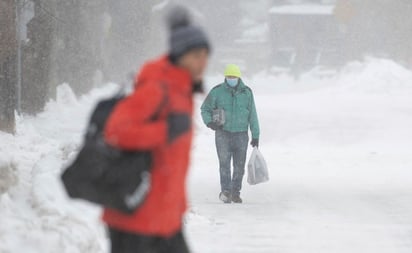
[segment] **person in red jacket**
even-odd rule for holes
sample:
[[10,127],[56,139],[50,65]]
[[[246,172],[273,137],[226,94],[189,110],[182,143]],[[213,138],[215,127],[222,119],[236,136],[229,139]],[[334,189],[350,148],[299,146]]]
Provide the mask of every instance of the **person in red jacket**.
[[[169,14],[170,35],[169,40],[170,48],[168,54],[145,64],[135,79],[135,90],[117,105],[107,121],[104,132],[106,143],[125,150],[152,150],[153,162],[151,181],[151,188],[144,202],[131,216],[111,209],[104,209],[103,220],[108,225],[110,236],[112,253],[141,252],[155,252],[182,253],[189,252],[182,233],[182,219],[187,206],[185,183],[188,168],[192,136],[191,118],[193,110],[193,93],[202,89],[201,82],[210,51],[210,45],[206,35],[201,28],[192,24],[187,11],[181,7],[176,7]],[[156,120],[152,119],[153,115],[161,114]]]

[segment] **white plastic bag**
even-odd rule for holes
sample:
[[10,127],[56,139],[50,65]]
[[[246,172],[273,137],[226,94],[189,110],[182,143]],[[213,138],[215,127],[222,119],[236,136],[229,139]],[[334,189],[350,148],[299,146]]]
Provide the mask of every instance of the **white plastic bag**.
[[254,185],[265,182],[269,180],[269,175],[267,165],[265,161],[263,156],[257,147],[254,147],[250,158],[248,164],[248,176],[247,181],[250,185]]

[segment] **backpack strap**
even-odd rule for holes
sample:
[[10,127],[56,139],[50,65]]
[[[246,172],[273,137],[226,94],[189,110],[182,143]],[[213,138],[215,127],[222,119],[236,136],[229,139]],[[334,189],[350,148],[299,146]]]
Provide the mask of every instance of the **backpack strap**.
[[159,84],[163,91],[163,98],[161,102],[158,106],[154,114],[150,117],[150,121],[154,121],[159,119],[164,109],[169,103],[168,91],[167,86],[164,82],[159,82]]

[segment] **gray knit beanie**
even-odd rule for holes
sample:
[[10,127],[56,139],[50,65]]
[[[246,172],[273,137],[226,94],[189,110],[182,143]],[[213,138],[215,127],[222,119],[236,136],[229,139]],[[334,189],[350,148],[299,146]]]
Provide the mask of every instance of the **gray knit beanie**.
[[202,28],[193,25],[187,9],[181,6],[174,6],[169,12],[167,16],[167,20],[169,27],[170,31],[169,42],[169,53],[171,58],[175,60],[182,56],[189,51],[196,48],[207,48],[210,52],[210,45],[207,37],[205,33]]

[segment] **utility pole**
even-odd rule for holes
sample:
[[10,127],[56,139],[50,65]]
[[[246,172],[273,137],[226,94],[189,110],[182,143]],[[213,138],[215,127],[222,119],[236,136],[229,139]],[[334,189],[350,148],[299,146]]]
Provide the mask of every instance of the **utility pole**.
[[17,42],[17,34],[16,30],[17,26],[16,13],[16,0],[1,0],[0,3],[0,131],[4,131],[10,133],[15,133],[15,118],[14,114],[16,107],[16,84],[18,79],[17,76],[17,53],[18,49]]
[[22,49],[21,36],[21,9],[22,7],[21,0],[15,0],[16,25],[16,29],[17,51],[17,69],[16,96],[16,110],[19,114],[21,111],[21,107],[22,79],[22,52],[21,47]]

